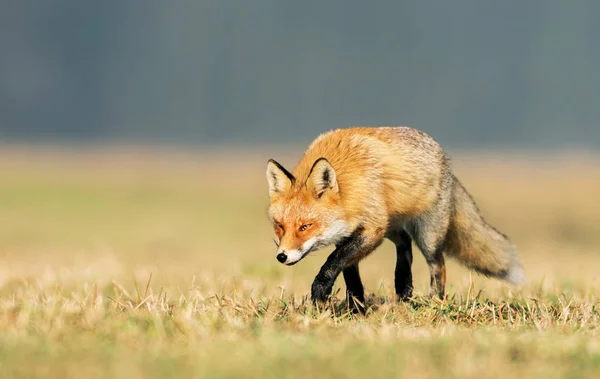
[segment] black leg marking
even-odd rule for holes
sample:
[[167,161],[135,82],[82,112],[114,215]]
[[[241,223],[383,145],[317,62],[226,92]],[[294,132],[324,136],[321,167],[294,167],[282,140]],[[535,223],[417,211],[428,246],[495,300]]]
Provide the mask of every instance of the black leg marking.
[[337,245],[335,250],[331,253],[315,278],[311,290],[311,297],[314,302],[326,302],[332,290],[334,282],[341,272],[350,265],[359,253],[365,248],[364,243],[364,238],[362,234],[365,229],[362,227],[358,227],[351,236],[343,240]]
[[396,246],[397,261],[395,271],[395,291],[401,301],[408,301],[412,296],[413,290],[411,266],[413,261],[411,239],[409,235],[404,230],[396,235],[392,241],[393,241]]
[[[346,290],[347,299],[349,307],[355,311],[364,312],[364,303],[365,305],[364,291],[359,272],[358,263],[356,263],[347,267],[343,270],[343,274],[347,289]],[[355,301],[356,299],[360,304]]]

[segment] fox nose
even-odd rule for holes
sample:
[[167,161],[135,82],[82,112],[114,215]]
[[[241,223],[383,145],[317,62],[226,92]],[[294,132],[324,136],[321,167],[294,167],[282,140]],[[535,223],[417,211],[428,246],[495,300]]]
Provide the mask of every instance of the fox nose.
[[284,253],[279,253],[278,255],[277,253],[276,259],[281,263],[285,262],[287,259],[287,255]]

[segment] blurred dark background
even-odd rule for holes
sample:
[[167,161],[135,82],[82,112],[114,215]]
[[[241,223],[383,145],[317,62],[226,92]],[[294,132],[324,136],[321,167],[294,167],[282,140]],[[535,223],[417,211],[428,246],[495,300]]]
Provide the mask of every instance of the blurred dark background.
[[99,143],[124,141],[198,145],[296,143],[303,145],[323,130],[354,125],[409,125],[429,132],[441,142],[458,147],[597,148],[600,142],[600,1],[568,1],[466,0],[425,2],[392,0],[366,2],[300,0],[115,1],[48,0],[44,1],[4,1],[0,6],[0,137],[1,141]]

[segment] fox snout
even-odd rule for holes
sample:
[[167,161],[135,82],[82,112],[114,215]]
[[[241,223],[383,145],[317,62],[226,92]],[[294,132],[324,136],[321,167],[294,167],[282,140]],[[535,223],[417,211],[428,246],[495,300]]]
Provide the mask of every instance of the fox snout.
[[303,254],[301,254],[301,252],[295,250],[289,251],[282,250],[277,253],[276,258],[279,262],[285,265],[289,266],[293,265],[299,261],[303,258]]
[[281,250],[277,253],[276,258],[279,262],[288,266],[292,266],[304,258],[307,254],[311,252],[310,250],[301,251],[297,249],[291,250]]

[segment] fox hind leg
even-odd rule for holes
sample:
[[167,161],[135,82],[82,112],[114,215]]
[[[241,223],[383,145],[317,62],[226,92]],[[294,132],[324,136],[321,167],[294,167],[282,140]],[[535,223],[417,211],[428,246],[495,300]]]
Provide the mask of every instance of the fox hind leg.
[[387,236],[396,246],[396,254],[397,258],[395,270],[395,290],[397,295],[401,301],[407,301],[412,297],[413,291],[412,274],[411,267],[413,259],[412,250],[412,240],[406,231],[400,230],[401,231],[394,232]]
[[426,260],[428,264],[430,273],[430,277],[429,296],[431,298],[437,295],[440,299],[444,299],[445,293],[446,270],[444,257],[440,248],[434,252],[432,256],[426,257]]
[[445,238],[449,223],[449,215],[445,212],[440,212],[429,214],[426,219],[416,220],[409,229],[409,233],[424,256],[429,268],[430,278],[429,297],[436,296],[444,300],[445,294],[446,270],[443,252]]

